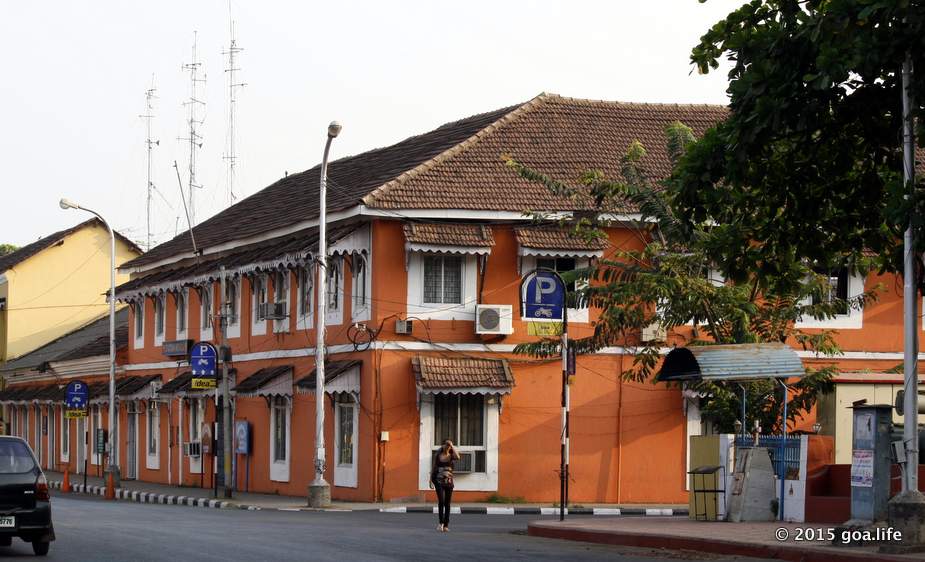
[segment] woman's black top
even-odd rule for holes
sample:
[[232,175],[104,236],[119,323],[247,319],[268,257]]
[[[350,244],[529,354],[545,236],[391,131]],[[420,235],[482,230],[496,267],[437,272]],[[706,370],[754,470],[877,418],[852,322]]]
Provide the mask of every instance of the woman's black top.
[[452,474],[454,466],[454,460],[451,454],[444,455],[438,451],[435,455],[432,468],[431,478],[439,482],[442,475],[448,475],[449,479],[452,480]]

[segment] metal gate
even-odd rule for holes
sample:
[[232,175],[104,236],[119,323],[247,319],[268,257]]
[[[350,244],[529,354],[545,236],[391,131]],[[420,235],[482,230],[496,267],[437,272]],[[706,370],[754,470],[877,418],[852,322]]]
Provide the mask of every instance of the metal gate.
[[124,477],[127,479],[137,479],[137,445],[136,441],[137,437],[137,414],[133,412],[128,413],[127,442],[126,469]]

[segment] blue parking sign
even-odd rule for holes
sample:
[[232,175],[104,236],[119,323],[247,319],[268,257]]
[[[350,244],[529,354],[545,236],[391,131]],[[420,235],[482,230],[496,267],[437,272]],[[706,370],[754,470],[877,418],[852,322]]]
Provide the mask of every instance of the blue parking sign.
[[89,397],[89,388],[87,384],[79,379],[68,383],[65,390],[65,408],[72,410],[84,410],[88,407]]
[[198,342],[192,347],[190,358],[190,365],[193,377],[202,378],[212,378],[216,376],[217,368],[217,350],[211,343],[205,342]]
[[526,276],[521,283],[522,299],[522,317],[526,319],[548,321],[562,321],[565,302],[566,288],[560,276],[554,271],[541,269],[537,269]]

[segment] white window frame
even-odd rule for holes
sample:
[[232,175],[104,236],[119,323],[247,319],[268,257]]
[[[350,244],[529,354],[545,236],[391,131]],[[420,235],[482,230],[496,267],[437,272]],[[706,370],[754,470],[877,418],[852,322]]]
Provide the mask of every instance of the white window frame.
[[228,299],[227,294],[223,296],[223,300],[222,304],[227,301],[232,302],[234,311],[228,309],[229,317],[226,326],[227,338],[235,338],[240,337],[241,331],[241,305],[242,301],[241,292],[242,287],[241,278],[235,278],[230,280],[226,280],[226,292],[230,290],[234,292],[234,299]]
[[[567,258],[574,259],[576,269],[581,269],[589,266],[590,258],[585,256],[565,255],[531,255],[527,256],[522,256],[522,271],[527,272],[533,271],[537,266],[537,259],[546,259]],[[585,323],[589,322],[589,307],[582,308],[568,308],[567,313],[569,323]],[[576,280],[576,290],[579,290],[587,286],[587,282],[580,280]],[[528,318],[521,318],[522,321],[529,322],[543,320]]]
[[23,423],[22,429],[20,437],[28,442],[29,440],[29,432],[30,426],[29,413],[30,407],[27,405],[23,405],[21,412],[21,416]]
[[[158,470],[160,467],[159,463],[160,455],[160,406],[158,402],[154,401],[148,401],[146,411],[146,438],[145,442],[146,458],[146,468],[150,470]],[[153,437],[154,453],[151,452],[152,436]]]
[[[326,292],[325,325],[338,325],[343,323],[344,271],[344,260],[339,256],[329,256],[327,260],[328,276],[326,286]],[[334,273],[333,280],[331,273]]]
[[361,252],[354,252],[351,256],[351,317],[352,321],[362,321],[369,320],[371,308],[371,288],[370,261],[369,256]]
[[[486,461],[486,473],[458,473],[454,475],[455,489],[461,491],[497,491],[498,487],[500,397],[486,394],[483,402]],[[435,428],[434,409],[434,394],[423,394],[421,398],[419,442],[419,490],[429,490],[432,456],[435,449],[433,445]],[[460,451],[470,450],[466,447],[459,447]]]
[[154,333],[154,344],[156,347],[162,345],[165,339],[166,327],[166,296],[163,294],[159,294],[152,299],[154,310],[154,322],[155,326]]
[[[849,305],[847,314],[839,314],[832,318],[820,320],[810,317],[802,318],[795,323],[795,328],[846,329],[861,329],[863,325],[863,309],[854,309]],[[864,291],[866,280],[866,276],[856,273],[852,273],[849,269],[848,274],[848,300],[850,301],[860,296]],[[805,306],[811,305],[812,297],[808,296],[799,302]]]
[[290,325],[291,305],[290,301],[291,293],[291,272],[287,268],[274,272],[273,279],[273,304],[283,304],[287,314],[285,318],[273,321],[273,329],[274,333],[284,333],[289,332]]
[[59,407],[60,431],[60,435],[59,439],[61,443],[60,458],[61,462],[69,462],[70,458],[70,421],[64,414],[63,408]]
[[[267,327],[267,320],[259,316],[259,305],[269,301],[269,296],[267,286],[268,279],[265,274],[259,273],[249,278],[249,283],[251,295],[251,335],[265,335]],[[261,296],[262,294],[263,302],[261,302]]]
[[[204,405],[204,399],[195,397],[188,398],[189,405],[188,428],[189,442],[200,442],[200,432],[204,417],[205,412]],[[198,457],[189,456],[189,474],[201,474],[203,471],[203,454]],[[196,414],[196,422],[194,425],[194,415],[193,417],[194,407]]]
[[[290,478],[290,463],[292,454],[291,443],[291,401],[289,397],[274,397],[271,401],[270,413],[269,436],[270,447],[268,447],[269,454],[270,476],[270,481],[285,482],[289,482]],[[276,442],[275,438],[276,424],[276,410],[281,407],[284,408],[285,428],[285,440],[286,454],[283,460],[276,461]]]
[[[213,319],[215,303],[215,292],[212,282],[204,285],[200,286],[199,292],[200,300],[200,340],[205,341],[212,340],[214,335],[214,323]],[[206,310],[206,303],[208,303],[208,310]]]
[[90,446],[92,453],[89,458],[91,464],[97,466],[102,464],[102,453],[96,452],[96,441],[95,434],[96,430],[102,427],[102,417],[101,406],[98,404],[94,404],[92,412],[93,416],[90,430],[89,440],[91,441]]
[[[314,325],[314,316],[315,305],[314,296],[315,292],[313,270],[310,265],[305,265],[297,270],[297,306],[295,310],[297,317],[297,330],[304,330],[312,329]],[[303,289],[303,284],[308,284],[309,288],[306,295]]]
[[133,343],[134,349],[140,349],[144,348],[144,336],[145,310],[147,298],[144,296],[134,302],[132,308],[134,332]]
[[[174,294],[174,302],[176,313],[176,339],[181,340],[187,338],[189,326],[189,296],[187,288],[182,288]],[[181,298],[183,303],[182,310],[180,304]],[[182,330],[180,323],[182,317]]]
[[35,413],[35,424],[33,432],[35,443],[34,451],[39,462],[39,466],[41,466],[42,457],[41,412],[41,406],[35,404],[32,408]]
[[[357,488],[358,448],[358,416],[359,404],[355,401],[345,402],[335,401],[335,432],[334,463],[335,467],[334,482],[335,486]],[[352,409],[352,464],[340,464],[342,428],[341,419],[341,411],[347,408]]]
[[[478,257],[473,254],[459,255],[462,259],[461,266],[462,285],[461,290],[461,304],[437,304],[424,302],[424,257],[435,253],[411,252],[408,257],[408,271],[407,316],[412,316],[424,319],[474,321],[477,299]],[[459,254],[443,254],[453,256]]]

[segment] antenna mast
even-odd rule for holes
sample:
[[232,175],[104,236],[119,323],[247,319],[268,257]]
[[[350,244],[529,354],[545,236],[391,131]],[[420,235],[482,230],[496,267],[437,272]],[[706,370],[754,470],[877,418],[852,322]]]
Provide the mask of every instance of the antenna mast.
[[198,33],[194,30],[194,40],[192,48],[192,61],[183,65],[181,69],[190,71],[190,99],[182,105],[187,106],[188,131],[189,137],[177,139],[189,142],[188,189],[190,223],[195,226],[196,220],[195,214],[194,193],[195,189],[201,189],[202,185],[198,184],[196,178],[196,169],[197,153],[202,145],[202,137],[197,128],[204,122],[198,115],[198,108],[205,106],[205,102],[198,99],[197,94],[198,84],[206,81],[205,75],[199,79],[199,71],[202,63],[197,60],[197,37]]
[[[225,70],[228,79],[229,99],[228,128],[228,149],[224,158],[228,163],[228,206],[233,205],[237,198],[234,191],[236,167],[235,128],[236,96],[236,90],[247,85],[236,82],[235,73],[240,69],[235,66],[236,55],[244,49],[237,46],[235,35],[235,21],[230,18],[230,44],[227,50],[222,53],[228,56],[228,66]],[[231,5],[229,1],[229,15],[231,18]]]
[[151,128],[152,119],[154,118],[153,109],[153,101],[157,97],[154,95],[156,91],[153,73],[152,78],[151,87],[145,91],[146,100],[145,113],[139,117],[145,119],[146,125],[147,170],[146,199],[146,226],[147,230],[146,243],[146,250],[150,250],[152,246],[152,228],[151,224],[152,206],[152,193],[155,188],[151,178],[152,174],[152,151],[154,146],[159,144],[159,140],[152,139]]

